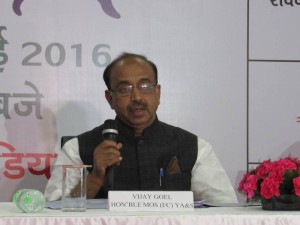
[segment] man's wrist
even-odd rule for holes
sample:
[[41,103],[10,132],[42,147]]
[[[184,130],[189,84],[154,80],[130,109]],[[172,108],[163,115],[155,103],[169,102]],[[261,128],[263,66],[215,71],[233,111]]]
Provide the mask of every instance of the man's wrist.
[[103,183],[103,182],[98,176],[91,174],[89,174],[87,178],[87,182],[90,184],[93,184],[95,186],[101,187]]

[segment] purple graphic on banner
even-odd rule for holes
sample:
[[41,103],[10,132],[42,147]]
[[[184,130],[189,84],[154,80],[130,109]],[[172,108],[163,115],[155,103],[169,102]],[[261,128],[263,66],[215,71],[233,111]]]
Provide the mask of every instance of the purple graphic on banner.
[[24,0],[14,0],[13,5],[13,9],[15,13],[19,16],[23,15],[22,14],[21,9],[20,10],[21,5]]
[[[120,18],[120,14],[117,12],[112,3],[112,0],[97,0],[100,4],[102,8],[102,9],[105,13],[111,17],[116,18]],[[14,0],[13,5],[13,11],[14,11],[16,15],[21,16],[22,14],[21,8],[21,4],[22,4],[24,0]]]
[[111,0],[98,0],[98,1],[100,4],[104,12],[108,15],[114,18],[120,18],[120,15],[116,10],[113,5]]

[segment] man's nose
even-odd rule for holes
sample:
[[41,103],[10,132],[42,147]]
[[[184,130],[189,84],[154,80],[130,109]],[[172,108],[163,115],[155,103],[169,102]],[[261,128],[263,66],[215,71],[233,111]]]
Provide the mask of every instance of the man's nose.
[[133,86],[131,94],[131,100],[137,100],[141,99],[141,93],[139,89],[135,86]]

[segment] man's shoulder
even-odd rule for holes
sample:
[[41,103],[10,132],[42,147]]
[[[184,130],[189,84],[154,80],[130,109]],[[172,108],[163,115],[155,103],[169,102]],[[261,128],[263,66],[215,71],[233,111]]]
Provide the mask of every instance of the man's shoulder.
[[88,131],[86,131],[82,133],[77,136],[78,139],[87,138],[93,138],[95,136],[102,136],[103,124],[101,125],[96,127]]

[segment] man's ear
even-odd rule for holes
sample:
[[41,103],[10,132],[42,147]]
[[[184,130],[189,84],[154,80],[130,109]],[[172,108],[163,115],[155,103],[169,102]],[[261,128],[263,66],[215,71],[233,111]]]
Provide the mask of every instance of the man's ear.
[[113,105],[112,100],[111,92],[109,90],[105,90],[105,97],[111,108],[112,109],[114,109]]
[[156,89],[156,93],[158,98],[158,106],[160,103],[161,89],[161,85],[158,84]]

